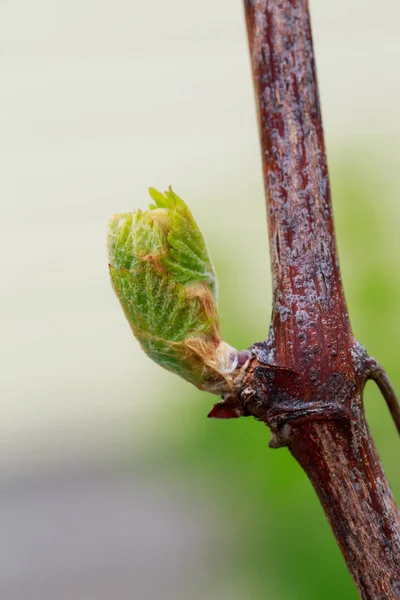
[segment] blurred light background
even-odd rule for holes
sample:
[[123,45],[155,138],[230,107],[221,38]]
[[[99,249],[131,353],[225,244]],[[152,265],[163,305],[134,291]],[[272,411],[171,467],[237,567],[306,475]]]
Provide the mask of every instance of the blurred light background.
[[[102,600],[265,599],[280,600],[357,598],[355,590],[311,486],[286,450],[268,450],[268,431],[256,422],[210,422],[205,418],[213,400],[153,365],[138,348],[109,285],[105,241],[107,220],[112,214],[146,206],[148,185],[164,189],[170,184],[188,202],[204,231],[220,277],[220,306],[225,339],[240,349],[266,337],[271,309],[268,246],[253,93],[241,1],[43,0],[0,0],[0,165],[2,273],[1,281],[0,464],[0,596],[6,600]],[[398,167],[400,140],[400,4],[392,0],[313,0],[311,9],[341,265],[353,326],[358,339],[385,365],[396,386],[400,390],[400,273],[400,171]],[[391,484],[399,499],[398,440],[382,400],[371,384],[366,393],[367,414]]]

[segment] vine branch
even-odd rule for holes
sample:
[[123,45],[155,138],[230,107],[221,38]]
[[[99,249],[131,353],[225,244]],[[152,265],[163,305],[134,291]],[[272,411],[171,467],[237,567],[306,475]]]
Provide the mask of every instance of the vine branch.
[[366,423],[363,405],[363,389],[367,379],[374,379],[380,388],[400,433],[400,407],[394,391],[384,371],[355,339],[351,329],[341,281],[334,232],[329,181],[307,0],[244,0],[258,117],[267,205],[273,290],[273,311],[269,337],[265,342],[254,344],[251,350],[253,357],[244,384],[237,392],[235,411],[261,419],[272,429],[271,447],[285,445],[307,473],[317,493],[362,599],[400,599],[400,516]]

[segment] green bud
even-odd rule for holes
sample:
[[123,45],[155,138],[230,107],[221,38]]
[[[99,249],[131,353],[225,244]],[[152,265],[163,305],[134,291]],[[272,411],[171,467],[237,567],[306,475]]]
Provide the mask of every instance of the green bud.
[[217,302],[217,282],[214,267],[208,254],[202,234],[186,204],[170,188],[164,195],[153,189],[149,189],[150,195],[154,202],[146,212],[138,211],[113,216],[109,224],[108,245],[111,281],[134,334],[149,357],[163,367],[179,375],[200,388],[218,394],[229,392],[233,389],[232,375],[237,365],[237,351],[221,340]]

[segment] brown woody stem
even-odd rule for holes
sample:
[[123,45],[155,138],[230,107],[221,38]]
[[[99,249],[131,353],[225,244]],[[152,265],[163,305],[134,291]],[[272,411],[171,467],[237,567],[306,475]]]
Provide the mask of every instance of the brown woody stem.
[[306,0],[244,0],[257,105],[267,202],[273,287],[273,311],[269,339],[264,343],[254,345],[255,360],[239,399],[242,413],[255,416],[268,424],[272,431],[271,446],[286,445],[307,473],[314,486],[362,598],[370,600],[400,599],[400,524],[399,513],[383,471],[365,420],[362,397],[365,380],[372,377],[378,383],[399,430],[400,416],[398,401],[382,368],[371,368],[371,360],[352,335],[341,282],[334,233],[329,182],[313,50],[308,4]]

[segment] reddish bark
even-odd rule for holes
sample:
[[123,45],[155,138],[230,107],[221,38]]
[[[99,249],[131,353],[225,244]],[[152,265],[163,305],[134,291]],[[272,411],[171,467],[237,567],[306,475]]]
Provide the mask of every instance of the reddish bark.
[[362,399],[364,385],[368,378],[375,379],[383,393],[400,433],[400,411],[396,397],[384,372],[355,339],[351,330],[341,282],[334,233],[328,175],[307,0],[244,0],[257,105],[267,202],[273,287],[273,310],[270,334],[267,342],[253,345],[254,358],[245,381],[234,400],[227,398],[212,416],[223,416],[237,411],[264,421],[272,430],[271,447],[286,445],[307,473],[318,495],[361,596],[365,600],[398,600],[400,596],[400,517],[365,421]]

